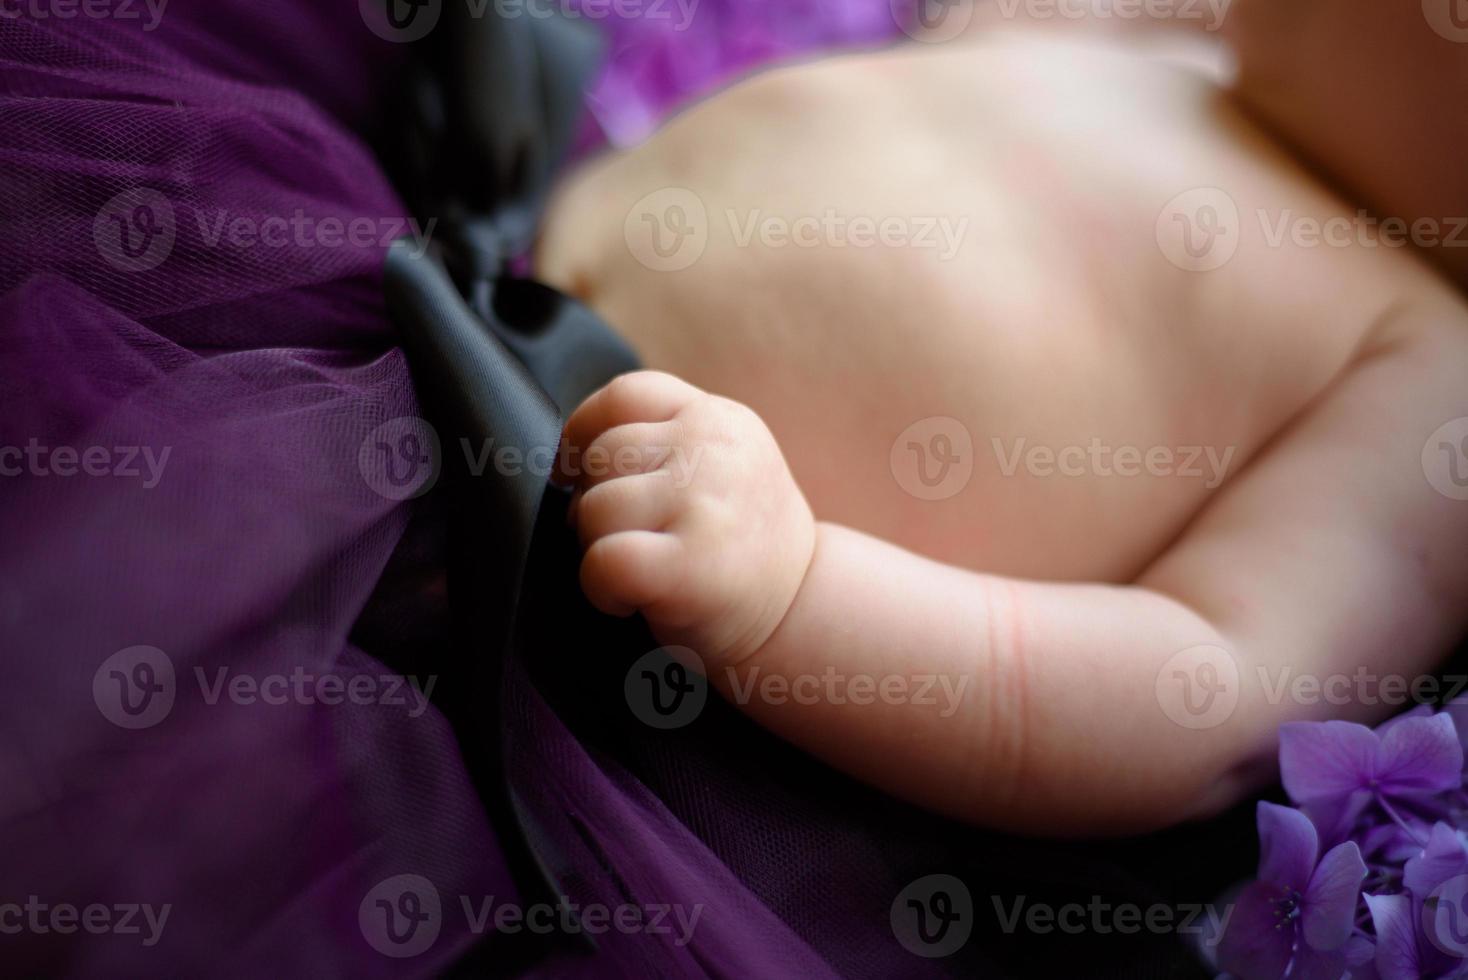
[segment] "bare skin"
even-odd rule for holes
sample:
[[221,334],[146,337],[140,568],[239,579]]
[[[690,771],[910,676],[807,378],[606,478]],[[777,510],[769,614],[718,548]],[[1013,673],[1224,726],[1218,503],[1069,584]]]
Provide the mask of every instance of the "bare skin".
[[[1384,215],[1449,222],[1468,214],[1468,185],[1460,164],[1468,150],[1468,121],[1460,111],[1436,112],[1436,106],[1461,106],[1468,97],[1468,10],[1457,0],[1236,0],[1222,31],[1240,55],[1236,94],[1250,112],[1353,200],[1359,200]],[[1463,288],[1468,288],[1468,238],[1426,245],[1425,253]]]
[[[1075,44],[1004,32],[970,45],[857,56],[771,73],[734,88],[672,122],[643,148],[593,165],[563,191],[541,247],[542,273],[583,296],[629,336],[655,372],[620,379],[573,414],[564,440],[569,451],[632,449],[643,464],[580,480],[577,523],[587,548],[582,584],[600,608],[645,615],[661,640],[695,649],[714,683],[762,724],[850,773],[931,808],[989,825],[1036,833],[1137,832],[1209,812],[1253,789],[1280,722],[1302,718],[1380,716],[1381,704],[1316,704],[1268,695],[1266,676],[1428,671],[1460,635],[1468,606],[1468,505],[1437,492],[1424,474],[1422,448],[1439,426],[1468,412],[1468,311],[1452,291],[1403,248],[1299,243],[1277,229],[1357,215],[1266,137],[1208,81],[1108,42]],[[968,218],[958,249],[738,241],[755,209],[762,215]],[[656,271],[639,262],[624,233],[641,197],[668,186],[692,190],[707,211],[708,247],[687,269]],[[843,676],[969,678],[959,711],[898,699],[787,701],[748,694],[751,678],[823,676],[833,668]],[[1206,729],[1180,724],[1164,705],[1171,658],[1199,645],[1221,648],[1237,670],[1235,709]],[[970,436],[972,475],[944,500],[915,497],[893,450],[913,425],[941,415]],[[1170,201],[1201,188],[1218,188],[1238,210],[1232,256],[1215,269],[1192,269]],[[1172,472],[1118,476],[1119,455],[1062,473],[1014,450],[1096,445],[1171,451]],[[1193,477],[1176,469],[1191,446],[1227,463]]]

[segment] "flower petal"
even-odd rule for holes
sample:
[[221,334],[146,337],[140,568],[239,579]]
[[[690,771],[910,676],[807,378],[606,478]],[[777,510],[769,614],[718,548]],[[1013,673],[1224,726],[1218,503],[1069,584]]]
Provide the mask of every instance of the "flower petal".
[[1376,948],[1376,967],[1381,980],[1420,980],[1418,947],[1411,910],[1411,900],[1405,895],[1378,896],[1366,894],[1365,899],[1372,918],[1377,939]]
[[[1368,864],[1389,864],[1399,866],[1422,853],[1422,845],[1406,829],[1394,823],[1383,823],[1358,834],[1361,851]],[[1421,825],[1421,836],[1426,836],[1431,832],[1429,827]],[[1420,822],[1409,820],[1408,827],[1416,828]]]
[[1445,881],[1468,872],[1468,851],[1461,836],[1447,824],[1440,822],[1433,826],[1427,846],[1418,855],[1406,861],[1404,871],[1404,885],[1412,894],[1424,898]]
[[1432,717],[1434,712],[1431,706],[1425,704],[1416,706],[1408,711],[1395,716],[1376,726],[1374,730],[1378,736],[1383,736],[1392,728],[1406,720],[1421,717]]
[[1367,870],[1356,843],[1348,841],[1334,848],[1325,855],[1311,877],[1303,900],[1302,935],[1307,944],[1320,951],[1333,951],[1344,945],[1352,933],[1361,885],[1365,878]]
[[1298,803],[1320,800],[1339,799],[1368,784],[1375,772],[1376,756],[1381,743],[1376,734],[1364,726],[1340,721],[1287,723],[1280,727],[1280,765],[1283,784],[1291,799]]
[[1218,966],[1224,971],[1244,980],[1280,980],[1290,961],[1295,943],[1295,929],[1290,925],[1281,928],[1275,902],[1284,897],[1282,890],[1266,882],[1254,882],[1245,888],[1239,895],[1218,948]]
[[1463,696],[1454,699],[1443,706],[1441,713],[1451,718],[1454,722],[1460,744],[1468,748],[1468,696]]
[[1349,980],[1379,980],[1375,965],[1375,944],[1373,940],[1361,935],[1354,935],[1342,949],[1347,963]]
[[1300,804],[1299,808],[1310,818],[1318,833],[1322,847],[1326,849],[1353,837],[1352,831],[1359,819],[1375,801],[1375,791],[1361,787],[1341,797],[1323,798]]
[[1298,810],[1261,801],[1257,806],[1256,817],[1261,853],[1258,875],[1259,880],[1281,885],[1290,890],[1303,892],[1308,884],[1319,854],[1318,834],[1310,819]]
[[1437,793],[1461,786],[1464,754],[1451,716],[1440,714],[1429,718],[1410,718],[1391,728],[1382,739],[1376,769],[1377,778],[1384,792],[1395,795]]
[[1346,969],[1346,957],[1344,949],[1329,951],[1317,950],[1302,942],[1298,947],[1290,968],[1289,976],[1290,980],[1340,980]]

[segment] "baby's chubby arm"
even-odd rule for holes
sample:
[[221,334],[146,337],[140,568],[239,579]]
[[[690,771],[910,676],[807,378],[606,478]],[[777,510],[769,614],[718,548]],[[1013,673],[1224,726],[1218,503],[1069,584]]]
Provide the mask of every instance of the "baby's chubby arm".
[[815,521],[767,427],[751,410],[663,374],[647,372],[621,377],[583,403],[567,423],[562,455],[564,473],[578,486],[571,515],[585,547],[582,586],[596,607],[616,615],[642,611],[661,642],[693,649],[714,686],[764,726],[838,767],[900,796],[966,819],[1033,830],[1084,826],[1149,822],[1190,804],[1218,771],[1199,771],[1199,737],[1173,725],[1154,700],[1153,678],[1172,652],[1220,637],[1201,617],[1165,596],[1138,589],[1022,583],[958,570],[842,527]]
[[581,578],[590,600],[609,613],[643,612],[661,642],[693,648],[715,687],[763,726],[856,777],[928,807],[977,823],[1032,833],[1138,832],[1205,814],[1253,789],[1281,722],[1301,718],[1382,716],[1390,707],[1356,698],[1343,703],[1280,694],[1282,680],[1426,671],[1456,636],[1468,590],[1468,506],[1433,491],[1419,457],[1431,430],[1468,410],[1458,382],[1468,367],[1468,347],[1456,328],[1396,339],[1338,383],[1336,392],[1223,492],[1186,535],[1133,586],[1045,584],[977,574],[934,562],[848,529],[815,521],[769,431],[749,409],[658,373],[625,376],[588,400],[568,421],[563,459],[580,460],[573,516],[587,550]]
[[[741,707],[763,726],[863,780],[932,809],[963,819],[1025,833],[1124,832],[1177,822],[1213,796],[1239,746],[1236,734],[1197,733],[1178,728],[1160,708],[1153,688],[1159,672],[1174,652],[1221,641],[1219,633],[1197,614],[1167,596],[1139,588],[1031,583],[978,574],[942,564],[841,526],[820,524],[813,561],[800,591],[776,633],[749,659],[714,678],[726,696],[755,691]],[[830,669],[847,679],[834,698],[798,703],[760,699],[753,676],[820,677]],[[891,692],[855,704],[858,675]]]

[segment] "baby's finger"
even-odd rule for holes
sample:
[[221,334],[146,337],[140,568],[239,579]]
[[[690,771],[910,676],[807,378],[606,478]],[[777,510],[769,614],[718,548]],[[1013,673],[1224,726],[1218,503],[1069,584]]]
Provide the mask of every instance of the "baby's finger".
[[[565,426],[561,446],[560,462],[564,463],[567,454],[582,451],[604,432],[616,426],[634,422],[662,422],[672,419],[683,407],[705,394],[697,388],[671,375],[659,372],[643,371],[619,376],[590,396],[572,413]],[[568,483],[575,475],[562,473]]]
[[674,454],[679,422],[657,422],[619,425],[602,433],[581,453],[569,451],[563,455],[563,470],[582,491],[615,479],[658,471]]
[[625,531],[639,530],[662,531],[667,527],[675,513],[677,497],[672,474],[664,469],[650,473],[611,480],[595,486],[578,497],[572,518],[583,546],[588,546],[602,538]]
[[682,574],[684,557],[681,543],[676,536],[645,530],[620,532],[597,540],[587,550],[580,569],[581,586],[592,605],[610,615],[627,616],[664,598],[675,589]]

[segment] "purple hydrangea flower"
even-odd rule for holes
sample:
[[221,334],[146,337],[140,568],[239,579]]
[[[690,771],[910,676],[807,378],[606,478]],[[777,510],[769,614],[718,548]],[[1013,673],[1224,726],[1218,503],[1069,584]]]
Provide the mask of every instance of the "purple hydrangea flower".
[[1416,980],[1468,980],[1468,794],[1464,791],[1468,706],[1468,699],[1436,711],[1420,706],[1373,729],[1345,722],[1293,723],[1281,728],[1280,764],[1284,787],[1299,809],[1260,803],[1258,811],[1261,857],[1258,879],[1242,891],[1218,948],[1218,964],[1239,980]]
[[1451,956],[1426,941],[1419,914],[1414,914],[1415,899],[1408,895],[1365,895],[1365,899],[1377,937],[1375,967],[1379,980],[1446,980],[1464,976],[1464,962]]
[[1338,840],[1369,807],[1376,805],[1423,844],[1430,824],[1410,810],[1404,814],[1398,806],[1413,807],[1445,792],[1461,788],[1464,753],[1452,717],[1445,713],[1428,716],[1416,714],[1394,720],[1374,731],[1362,725],[1338,721],[1287,724],[1281,727],[1280,765],[1283,784],[1291,799],[1306,810],[1329,841]]
[[1244,980],[1279,980],[1288,970],[1291,977],[1333,980],[1345,972],[1345,944],[1352,937],[1361,885],[1368,872],[1356,842],[1346,841],[1320,857],[1318,833],[1308,818],[1299,811],[1269,803],[1259,803],[1257,821],[1262,850],[1257,881],[1246,888],[1237,901],[1230,926],[1219,947],[1219,964]]

